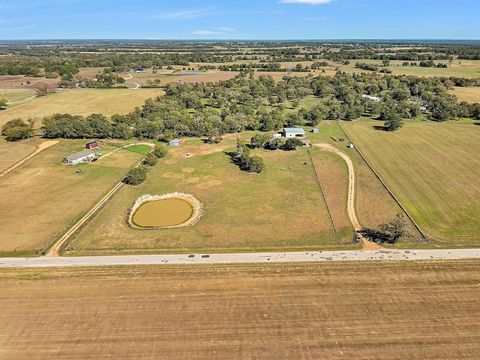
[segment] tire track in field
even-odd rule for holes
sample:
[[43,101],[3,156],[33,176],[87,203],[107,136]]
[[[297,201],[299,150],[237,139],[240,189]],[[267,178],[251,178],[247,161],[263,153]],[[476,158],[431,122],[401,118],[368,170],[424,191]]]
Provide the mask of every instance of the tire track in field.
[[363,228],[359,221],[356,213],[355,202],[355,194],[356,177],[355,172],[354,165],[351,159],[346,154],[342,152],[337,148],[327,143],[318,143],[312,145],[323,151],[331,152],[341,157],[346,163],[348,168],[349,180],[347,202],[347,212],[351,223],[354,228],[356,233],[359,234],[363,244],[363,248],[366,250],[372,250],[381,249],[381,246],[370,241],[369,241],[358,233],[363,229]]
[[43,144],[38,145],[37,149],[31,154],[21,160],[1,173],[0,174],[0,178],[4,177],[5,176],[9,173],[16,169],[29,160],[44,150],[47,149],[52,146],[56,145],[59,141],[57,141],[50,140],[42,143]]

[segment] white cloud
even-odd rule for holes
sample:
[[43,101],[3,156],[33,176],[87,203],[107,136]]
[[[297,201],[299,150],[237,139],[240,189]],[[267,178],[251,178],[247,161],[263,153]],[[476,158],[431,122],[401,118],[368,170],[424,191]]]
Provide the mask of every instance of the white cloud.
[[181,11],[171,12],[160,14],[153,16],[153,18],[160,19],[183,20],[189,20],[193,19],[207,16],[214,15],[214,13],[208,10],[203,10],[199,9],[201,10],[185,10]]
[[281,0],[280,3],[291,4],[301,4],[316,5],[327,4],[333,1],[334,0]]
[[220,35],[224,35],[232,33],[236,31],[234,28],[230,27],[219,27],[209,30],[198,30],[193,32],[193,35],[206,36]]

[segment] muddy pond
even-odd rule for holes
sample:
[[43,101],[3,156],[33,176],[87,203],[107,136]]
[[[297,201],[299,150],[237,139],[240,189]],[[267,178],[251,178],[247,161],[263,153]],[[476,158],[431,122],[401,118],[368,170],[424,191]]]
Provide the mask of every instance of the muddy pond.
[[177,198],[166,198],[168,199],[154,200],[143,203],[135,212],[132,218],[133,223],[137,226],[145,228],[161,228],[178,226],[188,221],[192,217],[194,209],[191,203],[185,200]]

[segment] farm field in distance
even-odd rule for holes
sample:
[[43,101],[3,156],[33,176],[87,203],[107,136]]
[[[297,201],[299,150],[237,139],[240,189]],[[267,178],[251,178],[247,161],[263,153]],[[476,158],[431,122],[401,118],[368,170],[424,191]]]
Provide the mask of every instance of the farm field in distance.
[[[0,220],[0,253],[7,254],[16,252],[20,254],[33,254],[34,250],[42,249],[49,244],[61,233],[69,228],[74,220],[78,218],[80,214],[88,209],[105,193],[121,180],[128,169],[143,157],[140,154],[125,150],[121,150],[96,162],[92,163],[69,167],[62,164],[63,157],[79,151],[84,148],[86,141],[62,141],[58,144],[42,152],[12,172],[0,179],[0,197],[2,201],[2,216]],[[102,142],[102,152],[106,154],[118,148]],[[0,154],[8,158],[11,155],[7,152]],[[82,173],[76,173],[78,168]]]
[[[320,264],[192,266],[163,266],[57,269],[17,269],[0,271],[1,305],[0,355],[10,359],[24,359],[31,356],[46,358],[90,357],[94,349],[95,357],[122,357],[127,353],[134,358],[185,358],[195,354],[195,358],[206,359],[231,357],[240,358],[361,358],[478,359],[480,355],[480,289],[478,285],[480,266],[478,261],[443,261],[439,262],[325,263]],[[38,313],[42,313],[42,321],[38,321]]]
[[372,128],[379,123],[370,121],[344,123],[344,128],[357,146],[420,226],[433,241],[432,246],[449,246],[456,247],[480,245],[480,221],[478,215],[480,211],[478,180],[480,176],[480,158],[476,155],[480,154],[480,128],[472,124],[452,123],[447,124],[419,122],[409,123],[397,133],[389,133]]
[[125,114],[133,111],[135,107],[143,105],[146,99],[163,95],[163,90],[159,89],[77,89],[75,90],[67,90],[35,99],[29,102],[9,107],[8,109],[0,112],[0,125],[15,118],[29,119],[30,118],[40,120],[47,116],[57,113],[68,113],[74,115],[89,115],[93,113],[101,113],[107,116],[118,114]]
[[458,97],[461,101],[465,101],[471,103],[479,103],[480,101],[480,87],[456,87],[455,89],[451,91],[451,93]]

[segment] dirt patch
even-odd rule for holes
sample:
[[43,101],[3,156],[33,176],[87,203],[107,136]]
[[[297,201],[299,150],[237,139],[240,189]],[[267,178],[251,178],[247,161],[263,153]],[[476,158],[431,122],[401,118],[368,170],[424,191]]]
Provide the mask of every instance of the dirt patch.
[[[480,262],[472,261],[295,264],[283,265],[178,266],[139,266],[104,268],[52,269],[23,269],[3,270],[0,274],[0,286],[2,290],[0,320],[2,327],[0,338],[2,359],[47,358],[121,358],[128,354],[131,358],[144,359],[166,358],[227,359],[478,359],[480,355],[480,289],[478,285]],[[34,314],[42,314],[41,322]]]
[[45,89],[53,90],[57,88],[60,82],[60,79],[49,79],[42,77],[36,77],[14,76],[7,75],[3,76],[0,76],[0,88],[15,89],[22,89],[20,88],[29,89]]
[[183,167],[182,172],[186,174],[191,174],[195,172],[195,169],[193,168],[184,168]]

